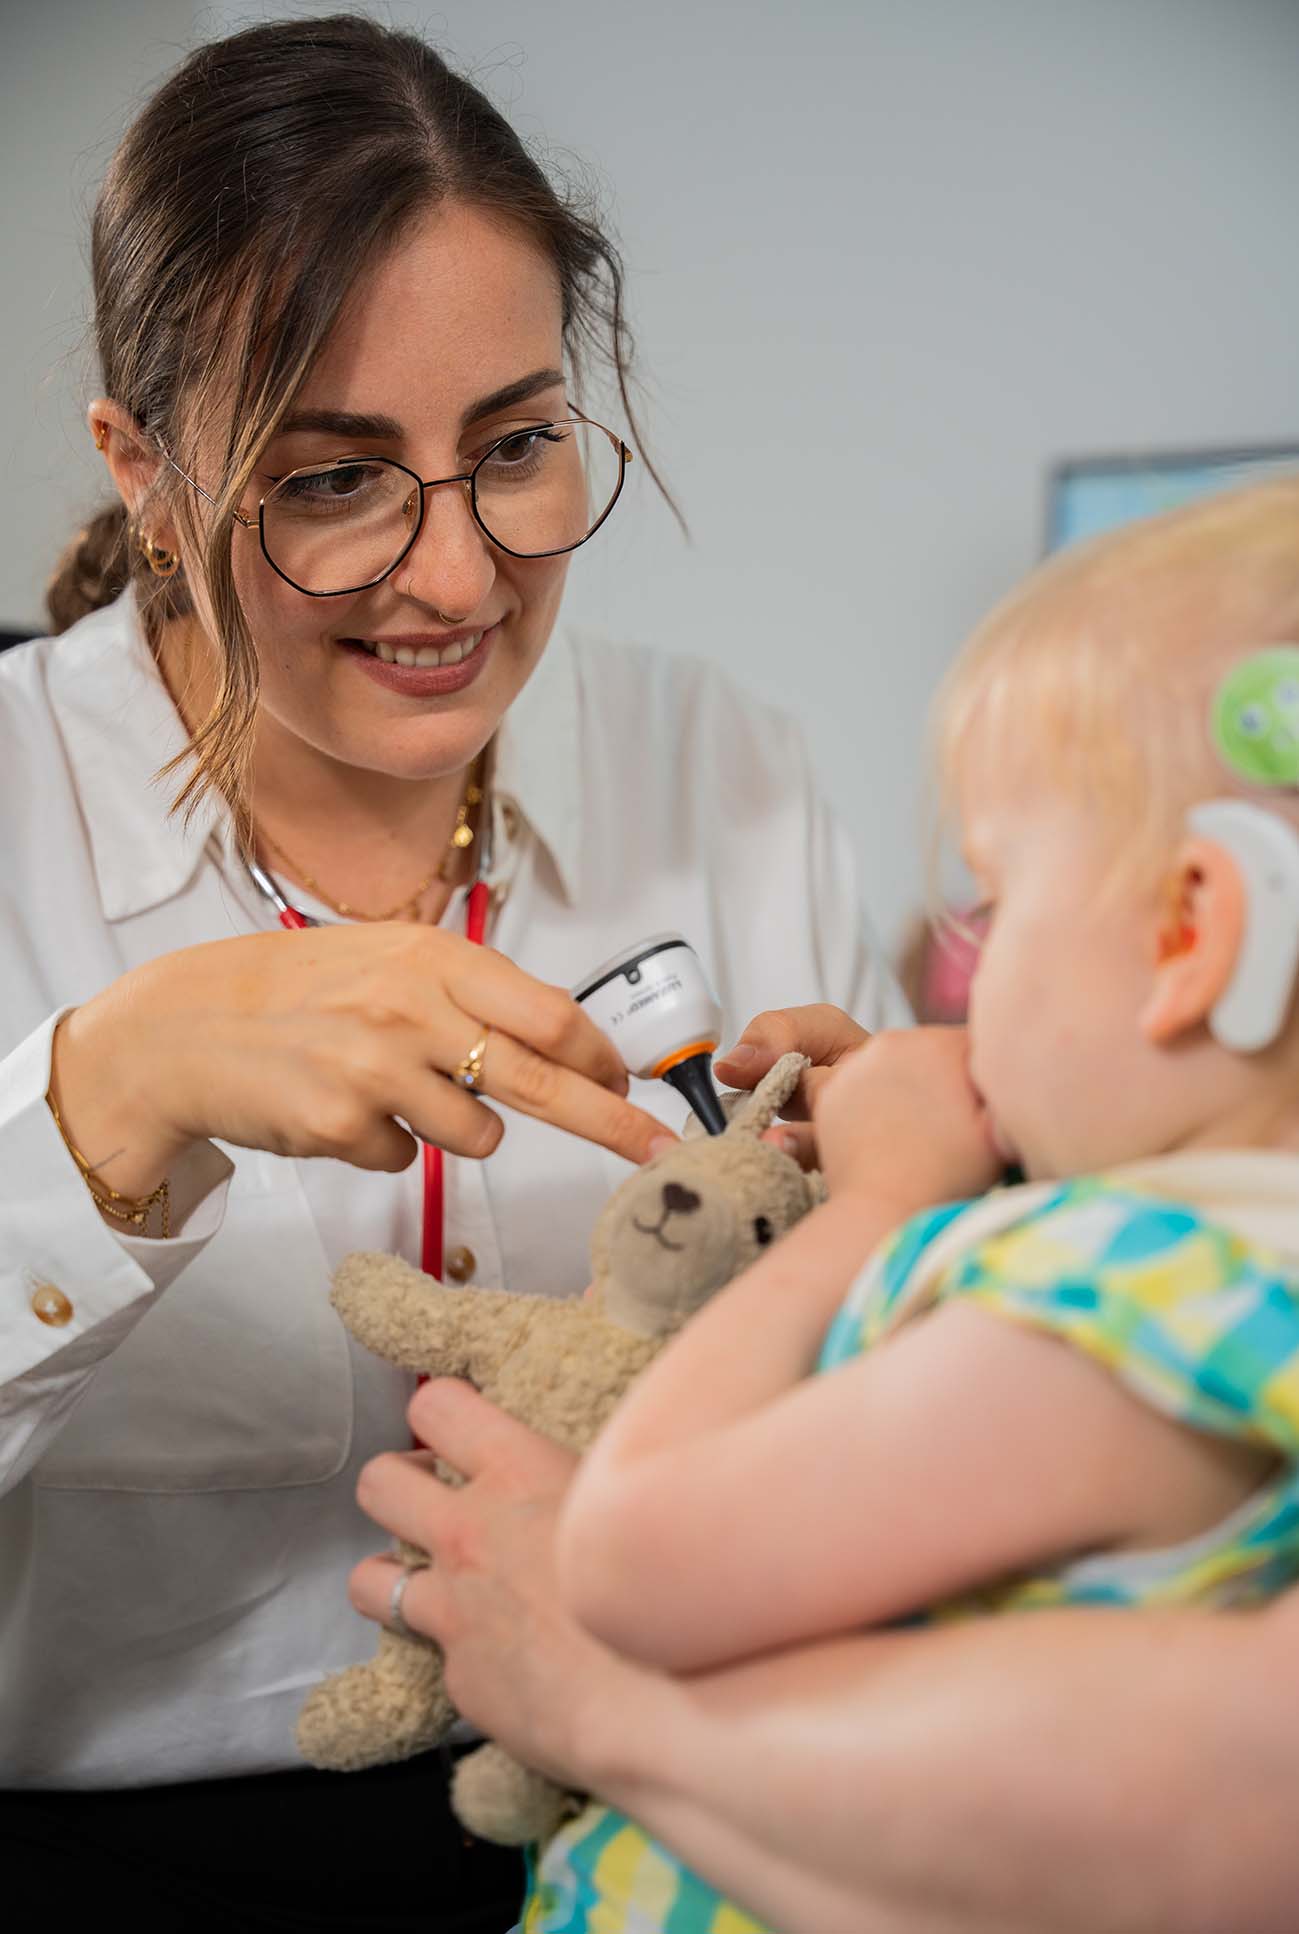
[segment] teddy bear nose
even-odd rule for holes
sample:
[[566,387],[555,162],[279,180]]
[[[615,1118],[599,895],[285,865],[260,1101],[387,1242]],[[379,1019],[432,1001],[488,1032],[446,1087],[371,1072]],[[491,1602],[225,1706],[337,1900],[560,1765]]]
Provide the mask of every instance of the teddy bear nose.
[[663,1186],[662,1195],[665,1208],[669,1213],[688,1214],[692,1213],[700,1207],[701,1199],[698,1194],[674,1182],[668,1182]]

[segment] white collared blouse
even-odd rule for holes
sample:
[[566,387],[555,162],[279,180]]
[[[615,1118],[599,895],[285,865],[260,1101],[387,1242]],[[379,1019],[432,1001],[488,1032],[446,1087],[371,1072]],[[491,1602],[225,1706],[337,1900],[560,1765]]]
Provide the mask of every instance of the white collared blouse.
[[[185,826],[153,775],[183,746],[182,724],[154,667],[129,595],[55,639],[15,649],[0,659],[0,1699],[0,1785],[112,1786],[265,1770],[294,1765],[293,1726],[303,1694],[323,1673],[372,1653],[373,1633],[346,1602],[348,1570],[382,1541],[353,1499],[358,1470],[371,1455],[403,1444],[410,1379],[352,1343],[327,1302],[330,1268],[358,1246],[418,1255],[419,1164],[398,1177],[202,1144],[173,1172],[173,1235],[167,1243],[121,1237],[100,1218],[45,1105],[54,1020],[135,965],[187,945],[275,926],[238,861],[222,809],[209,803]],[[846,838],[819,802],[799,734],[787,719],[742,697],[713,669],[688,659],[581,639],[560,630],[497,735],[490,942],[541,979],[568,985],[620,946],[656,930],[682,930],[699,951],[721,998],[731,1037],[763,1007],[828,999],[875,1025],[905,1021],[903,1001],[870,950]],[[626,1167],[607,1153],[520,1115],[509,1115],[503,1144],[487,1163],[448,1162],[446,1251],[464,1278],[559,1297],[585,1287],[589,1229]],[[636,1084],[635,1099],[679,1127],[683,1106],[663,1084]],[[464,920],[458,894],[445,921]]]

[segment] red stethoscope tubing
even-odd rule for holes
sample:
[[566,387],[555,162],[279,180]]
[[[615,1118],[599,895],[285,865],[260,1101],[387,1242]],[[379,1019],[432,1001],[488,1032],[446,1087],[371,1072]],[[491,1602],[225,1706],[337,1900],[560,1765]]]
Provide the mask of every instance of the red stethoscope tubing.
[[[443,1150],[425,1141],[422,1146],[423,1186],[420,1263],[423,1271],[441,1281],[444,1267],[445,1178]],[[476,946],[484,943],[491,893],[485,880],[477,879],[469,889],[466,910],[466,937]],[[292,905],[281,905],[276,913],[280,923],[286,930],[302,930],[313,924]]]
[[[424,1272],[441,1280],[443,1275],[445,1210],[444,1165],[443,1150],[426,1141],[423,1145],[423,1198],[421,1252],[421,1266]],[[490,895],[487,883],[479,878],[470,888],[467,900],[466,919],[466,936],[471,943],[481,946],[484,942]]]

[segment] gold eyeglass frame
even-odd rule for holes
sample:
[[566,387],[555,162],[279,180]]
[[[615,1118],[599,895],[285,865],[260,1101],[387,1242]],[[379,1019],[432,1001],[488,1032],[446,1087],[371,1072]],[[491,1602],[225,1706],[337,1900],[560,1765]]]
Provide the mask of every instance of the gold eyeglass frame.
[[[419,539],[426,513],[428,491],[456,483],[466,487],[471,516],[490,543],[504,554],[524,559],[564,555],[581,547],[602,527],[621,495],[628,465],[635,459],[633,449],[615,432],[584,415],[569,401],[570,416],[519,425],[493,441],[468,471],[433,480],[421,480],[416,472],[393,458],[355,451],[297,466],[278,479],[259,501],[255,518],[237,510],[232,514],[243,529],[257,528],[261,553],[278,576],[301,594],[311,597],[347,596],[379,585],[399,567]],[[362,463],[380,463],[407,476],[420,493],[420,508],[410,536],[397,557],[381,572],[363,583],[330,591],[314,591],[298,583],[285,572],[270,553],[266,543],[265,514],[267,504],[296,477],[341,466]],[[498,450],[524,433],[561,427],[565,423],[582,424],[607,436],[619,458],[618,482],[603,512],[585,535],[574,543],[543,552],[519,552],[502,543],[485,522],[478,508],[476,474]],[[166,461],[188,485],[213,506],[218,501],[182,468],[160,442],[157,446]]]

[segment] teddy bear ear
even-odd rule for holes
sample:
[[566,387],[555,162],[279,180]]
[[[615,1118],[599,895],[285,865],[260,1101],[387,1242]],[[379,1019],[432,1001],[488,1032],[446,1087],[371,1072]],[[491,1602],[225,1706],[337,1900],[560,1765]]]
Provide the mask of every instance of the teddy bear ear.
[[[718,1098],[729,1128],[741,1110],[750,1106],[758,1090],[753,1091],[743,1090],[720,1090]],[[697,1140],[706,1141],[714,1139],[697,1115],[690,1112],[681,1130],[681,1141],[689,1142]]]
[[[719,1093],[719,1100],[729,1126],[738,1108],[750,1099],[749,1092],[724,1090]],[[681,1130],[681,1139],[686,1142],[714,1139],[699,1118],[692,1111],[688,1116]]]
[[807,1056],[791,1052],[781,1057],[747,1097],[736,1106],[728,1123],[727,1134],[747,1134],[758,1137],[770,1126],[785,1103],[794,1092],[805,1071],[811,1064]]

